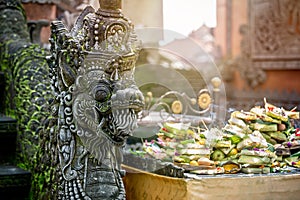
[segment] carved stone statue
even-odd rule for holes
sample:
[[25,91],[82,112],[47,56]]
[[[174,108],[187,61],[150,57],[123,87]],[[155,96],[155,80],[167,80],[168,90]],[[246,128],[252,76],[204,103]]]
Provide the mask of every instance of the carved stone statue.
[[143,108],[144,98],[134,81],[134,72],[135,64],[140,48],[140,43],[135,36],[133,24],[121,14],[121,0],[100,0],[100,8],[95,12],[92,7],[86,7],[77,20],[72,30],[67,30],[61,21],[54,21],[51,25],[51,54],[48,58],[52,87],[56,97],[52,109],[53,115],[57,120],[57,126],[51,129],[52,141],[52,163],[56,169],[55,178],[57,185],[53,185],[53,199],[125,199],[125,190],[123,185],[121,165],[122,159],[122,149],[125,144],[126,139],[137,125],[137,113]]

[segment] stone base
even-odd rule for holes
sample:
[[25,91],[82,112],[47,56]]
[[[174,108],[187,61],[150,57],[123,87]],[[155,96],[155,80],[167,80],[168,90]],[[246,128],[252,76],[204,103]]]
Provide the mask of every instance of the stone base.
[[31,173],[15,166],[0,166],[0,195],[1,199],[4,198],[12,200],[22,200],[29,199],[29,196],[31,184]]
[[17,122],[16,120],[9,117],[3,116],[0,115],[0,164],[6,164],[8,163],[13,164],[15,157],[16,147],[17,127]]
[[134,200],[138,199],[149,200],[153,200],[158,199],[163,200],[167,200],[171,199],[176,200],[188,200],[193,199],[202,200],[212,200],[237,199],[249,200],[266,199],[278,200],[289,199],[299,199],[300,194],[300,190],[299,186],[300,182],[300,173],[264,174],[245,174],[223,175],[196,175],[192,178],[176,178],[168,177],[146,172],[138,169],[123,165],[123,167],[126,171],[126,176],[123,178],[126,191],[126,196],[127,200]]

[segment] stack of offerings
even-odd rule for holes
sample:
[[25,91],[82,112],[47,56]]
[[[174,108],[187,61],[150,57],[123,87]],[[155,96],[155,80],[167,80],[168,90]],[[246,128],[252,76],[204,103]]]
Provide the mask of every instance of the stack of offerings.
[[235,111],[231,113],[230,118],[225,126],[221,128],[209,128],[202,129],[198,127],[191,127],[190,124],[178,123],[164,123],[157,134],[157,138],[149,142],[145,141],[143,144],[143,149],[146,154],[163,161],[171,162],[186,169],[188,172],[200,174],[235,173],[239,172],[250,173],[263,173],[288,171],[292,168],[300,168],[300,129],[295,127],[293,121],[299,119],[299,113],[293,109],[289,111],[275,106],[265,101],[264,107],[254,107],[248,111]]
[[[294,119],[299,119],[299,112],[291,111],[287,111],[283,108],[279,108],[265,101],[265,107],[253,107],[249,112],[241,111],[234,111],[223,130],[224,134],[222,140],[217,142],[214,148],[214,151],[211,156],[212,160],[223,161],[229,160],[242,166],[241,171],[247,173],[269,173],[274,166],[280,166],[280,162],[285,151],[283,151],[282,145],[288,143],[291,135],[296,130],[293,126],[292,121]],[[275,149],[281,148],[281,153]]]
[[195,130],[191,129],[190,124],[176,123],[164,123],[157,134],[157,139],[150,142],[143,142],[144,151],[151,154],[154,157],[161,160],[171,162],[183,168],[187,171],[190,171],[198,169],[210,169],[214,168],[214,162],[210,160],[211,149],[206,144],[206,140],[205,135],[200,132],[196,127]]

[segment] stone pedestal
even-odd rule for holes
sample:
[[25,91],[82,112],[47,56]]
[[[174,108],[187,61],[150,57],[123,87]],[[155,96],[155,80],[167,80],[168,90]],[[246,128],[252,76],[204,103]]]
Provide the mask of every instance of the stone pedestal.
[[22,200],[29,199],[29,193],[31,185],[31,173],[15,166],[1,166],[0,164],[0,196],[11,200]]
[[16,120],[5,116],[0,116],[0,163],[12,163],[15,157],[16,146],[17,126]]
[[6,197],[4,198],[15,200],[28,199],[31,185],[31,173],[18,167],[13,165],[14,163],[16,147],[17,125],[17,121],[9,117],[4,116],[0,116],[0,197]]

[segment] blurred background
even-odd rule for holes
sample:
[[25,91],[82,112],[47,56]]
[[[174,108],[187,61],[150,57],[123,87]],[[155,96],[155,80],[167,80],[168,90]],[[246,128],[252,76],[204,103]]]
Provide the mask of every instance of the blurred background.
[[[122,8],[124,15],[131,19],[135,25],[138,35],[142,38],[144,47],[141,52],[137,65],[142,67],[137,67],[137,82],[145,92],[149,91],[158,96],[165,92],[163,88],[168,84],[164,80],[174,83],[182,76],[195,93],[208,84],[207,80],[217,75],[221,77],[224,88],[221,99],[226,103],[227,109],[247,110],[254,105],[263,104],[264,97],[274,104],[290,109],[296,106],[300,109],[300,1],[295,0],[189,0],[122,0]],[[58,19],[63,21],[67,27],[71,28],[80,12],[88,5],[92,5],[95,9],[99,9],[99,2],[95,0],[22,0],[29,24],[34,21],[35,26],[32,30],[32,40],[45,48],[49,48],[48,40],[50,35],[49,21]],[[179,83],[175,90],[183,91],[187,89],[186,85]],[[152,65],[150,71],[140,70],[144,65]],[[150,75],[152,84],[144,82]],[[163,82],[157,86],[153,86],[155,82]]]

